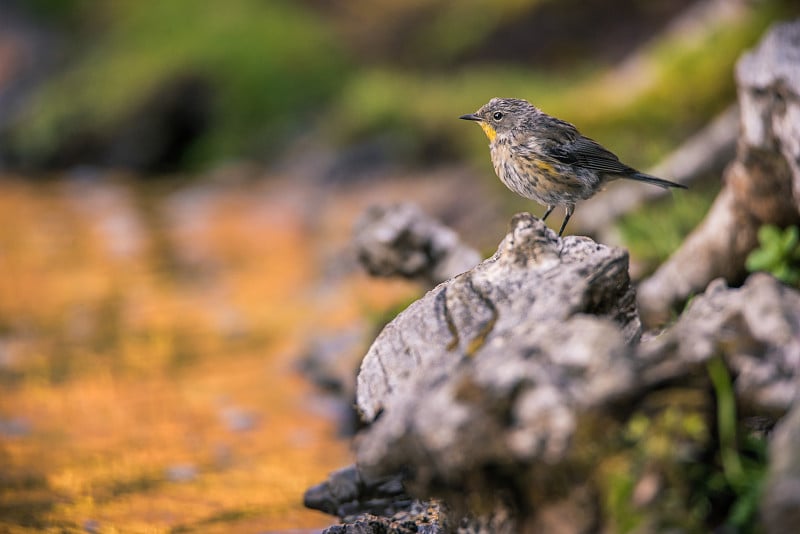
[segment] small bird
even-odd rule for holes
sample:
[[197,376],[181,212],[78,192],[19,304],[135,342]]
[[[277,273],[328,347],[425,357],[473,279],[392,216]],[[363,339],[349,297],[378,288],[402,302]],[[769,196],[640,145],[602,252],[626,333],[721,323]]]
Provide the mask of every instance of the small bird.
[[566,215],[559,231],[560,237],[575,209],[576,202],[592,197],[606,182],[620,178],[642,181],[665,188],[673,187],[686,189],[685,185],[672,182],[643,173],[621,162],[618,157],[595,141],[582,135],[574,125],[546,114],[525,100],[509,98],[493,98],[473,114],[462,115],[459,119],[477,121],[489,139],[491,159],[496,173],[505,186],[517,194],[546,206],[542,220],[546,219],[556,206],[565,205]]

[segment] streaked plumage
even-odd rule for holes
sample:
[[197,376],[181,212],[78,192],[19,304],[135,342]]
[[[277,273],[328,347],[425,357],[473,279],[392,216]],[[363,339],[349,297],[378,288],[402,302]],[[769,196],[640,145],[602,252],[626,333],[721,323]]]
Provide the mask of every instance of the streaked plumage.
[[574,125],[546,114],[524,99],[494,98],[473,114],[463,115],[461,119],[478,121],[490,141],[490,154],[495,171],[502,182],[515,193],[547,206],[543,221],[556,206],[565,205],[566,215],[559,232],[561,236],[575,208],[577,201],[591,198],[606,182],[619,178],[638,180],[666,188],[671,187],[686,188],[686,186],[645,174],[621,162],[617,156],[593,140],[582,135]]

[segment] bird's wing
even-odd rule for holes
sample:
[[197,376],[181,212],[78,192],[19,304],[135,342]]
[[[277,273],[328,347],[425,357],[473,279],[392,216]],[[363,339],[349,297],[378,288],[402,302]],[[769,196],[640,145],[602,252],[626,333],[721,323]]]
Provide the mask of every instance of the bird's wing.
[[636,171],[618,160],[617,156],[593,140],[583,136],[579,136],[569,142],[550,146],[547,150],[549,155],[560,162],[571,164],[597,171],[601,173],[616,174],[627,174]]

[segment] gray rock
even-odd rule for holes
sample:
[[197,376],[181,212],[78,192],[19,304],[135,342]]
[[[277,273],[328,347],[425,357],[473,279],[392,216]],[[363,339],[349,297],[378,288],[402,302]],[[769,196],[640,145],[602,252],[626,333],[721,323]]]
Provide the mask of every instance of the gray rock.
[[409,510],[415,500],[406,494],[400,475],[396,474],[385,477],[366,477],[357,466],[352,465],[333,472],[324,482],[308,489],[304,496],[304,503],[306,507],[322,511],[339,517],[343,520],[352,522],[360,515],[368,514],[391,516],[399,512]]
[[380,533],[403,534],[446,534],[453,531],[448,526],[447,516],[437,502],[427,503],[415,502],[407,510],[398,512],[390,516],[378,516],[371,514],[363,514],[343,524],[330,527],[323,532],[323,534],[376,534]]
[[[572,235],[562,239],[529,213],[513,217],[509,231],[492,257],[435,287],[386,325],[365,356],[357,379],[357,407],[367,427],[354,439],[358,466],[339,472],[306,494],[307,505],[340,516],[345,522],[327,532],[546,532],[583,533],[614,530],[623,521],[639,518],[638,531],[693,531],[713,527],[714,516],[726,517],[727,508],[699,515],[689,502],[697,493],[697,473],[718,473],[719,466],[703,463],[720,455],[716,434],[717,408],[709,379],[709,362],[718,357],[728,370],[736,397],[739,429],[760,429],[761,437],[797,402],[800,383],[800,293],[765,274],[754,274],[740,287],[728,287],[723,280],[714,280],[664,333],[643,335],[628,273],[627,252]],[[779,425],[772,448],[773,460],[762,506],[765,524],[773,533],[795,524],[800,473],[798,415],[797,409]],[[707,487],[723,503],[731,500],[739,490]],[[609,518],[608,499],[618,499],[622,518]],[[629,498],[619,488],[632,488]],[[687,464],[699,468],[688,475]]]
[[421,281],[432,286],[468,270],[482,259],[477,251],[463,243],[455,232],[424,214],[414,203],[403,203],[389,206],[373,206],[363,214],[356,224],[354,242],[360,262],[371,275],[384,277],[399,276]]
[[[561,239],[530,214],[515,215],[509,232],[494,255],[471,270],[436,287],[392,321],[378,337],[364,359],[358,379],[358,409],[371,426],[356,439],[358,466],[372,477],[402,472],[411,494],[420,498],[436,495],[455,507],[455,517],[472,517],[473,526],[490,523],[498,509],[530,499],[529,490],[541,495],[562,496],[566,479],[583,470],[566,467],[581,463],[572,444],[579,430],[600,421],[595,412],[620,401],[635,385],[633,345],[639,339],[640,326],[634,305],[635,297],[627,274],[627,252],[597,244],[586,238],[571,236]],[[598,513],[590,491],[568,492],[572,497],[557,503],[553,510],[582,510],[582,525],[594,525]],[[529,524],[512,512],[501,524],[507,527],[475,528],[475,532],[515,532],[513,525]],[[552,524],[543,505],[530,525]],[[470,502],[477,494],[484,505],[476,510]]]
[[[622,352],[625,344],[639,340],[640,324],[635,307],[635,295],[628,276],[628,256],[626,251],[597,244],[588,238],[569,236],[561,240],[539,220],[526,212],[513,217],[509,232],[494,255],[471,270],[436,287],[402,313],[382,331],[363,360],[357,383],[357,405],[365,421],[371,421],[393,402],[408,402],[421,389],[417,382],[434,383],[446,377],[465,362],[480,365],[497,352],[504,354],[512,350],[545,352],[558,343],[572,342],[579,351],[571,356],[576,361],[563,363],[582,368],[592,360],[597,361],[592,343],[602,343],[596,351]],[[588,344],[570,334],[572,328],[586,328],[590,333]],[[520,369],[508,368],[509,376],[519,376]],[[592,354],[592,358],[580,356],[580,348]],[[552,357],[568,359],[567,351]],[[559,337],[548,339],[547,332]],[[529,346],[530,338],[537,341]]]
[[652,385],[662,379],[689,375],[692,369],[718,355],[724,358],[726,364],[736,378],[734,385],[737,397],[745,410],[755,414],[779,416],[788,411],[800,392],[800,293],[782,284],[773,277],[763,273],[756,273],[748,278],[742,288],[728,288],[722,279],[714,280],[702,295],[696,296],[674,326],[660,336],[643,342],[638,352],[644,384]]

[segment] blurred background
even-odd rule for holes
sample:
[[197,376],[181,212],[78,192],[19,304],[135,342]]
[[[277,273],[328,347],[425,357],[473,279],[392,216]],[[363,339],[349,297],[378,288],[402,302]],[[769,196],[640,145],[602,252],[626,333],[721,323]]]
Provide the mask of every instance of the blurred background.
[[[368,205],[411,200],[459,231],[468,243],[491,255],[514,212],[543,209],[506,191],[493,174],[483,133],[456,117],[474,111],[493,96],[524,97],[551,114],[570,121],[638,168],[651,167],[736,101],[732,66],[772,22],[800,14],[794,0],[418,0],[282,1],[278,0],[170,1],[0,0],[0,530],[229,532],[316,530],[335,519],[303,508],[302,492],[351,460],[347,440],[354,427],[350,397],[356,365],[378,328],[424,290],[411,282],[371,280],[359,269],[349,241],[354,221]],[[635,272],[646,273],[666,257],[703,216],[720,184],[713,172],[687,192],[620,218],[615,227],[631,252]]]

